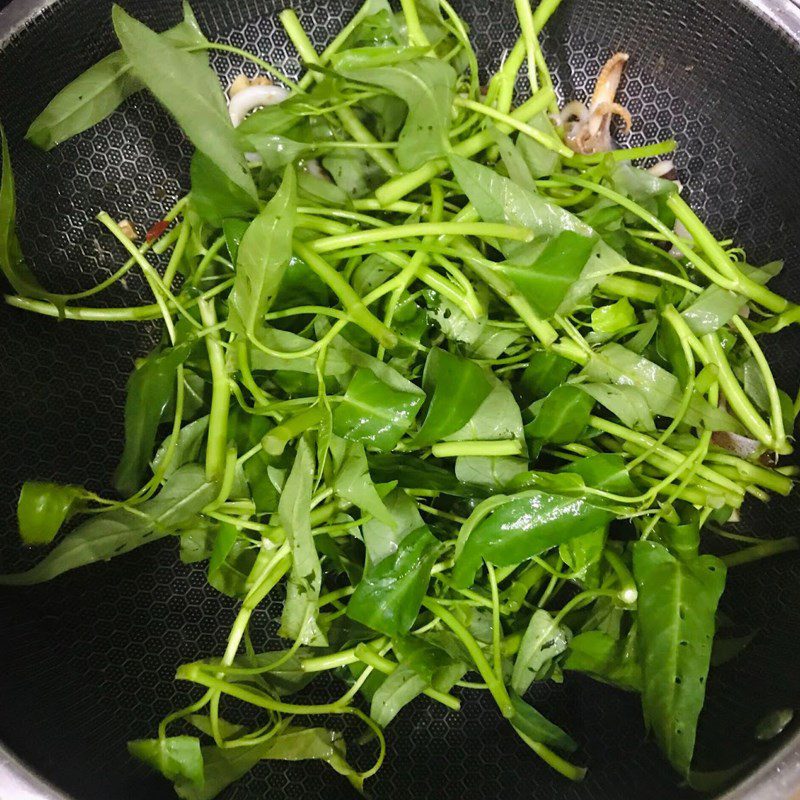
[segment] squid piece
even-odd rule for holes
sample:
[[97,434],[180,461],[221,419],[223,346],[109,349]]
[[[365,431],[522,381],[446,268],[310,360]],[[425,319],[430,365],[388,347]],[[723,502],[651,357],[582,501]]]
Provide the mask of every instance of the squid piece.
[[558,122],[566,126],[567,134],[567,142],[572,149],[583,154],[593,154],[613,150],[614,144],[610,130],[611,122],[614,116],[620,117],[623,121],[626,133],[630,131],[632,122],[630,112],[616,101],[616,95],[625,65],[629,58],[628,53],[618,52],[611,57],[603,67],[599,75],[588,107],[578,101],[573,101],[565,106],[559,116]]

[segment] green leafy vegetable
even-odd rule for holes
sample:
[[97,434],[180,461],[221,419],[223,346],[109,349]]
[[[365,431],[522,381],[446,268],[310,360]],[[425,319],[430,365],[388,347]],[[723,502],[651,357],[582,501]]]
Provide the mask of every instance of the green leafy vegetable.
[[296,180],[291,165],[285,171],[281,186],[267,206],[250,225],[241,240],[237,253],[237,270],[234,284],[229,300],[228,329],[252,337],[275,299],[292,254],[292,241],[296,203]]
[[[536,40],[558,0],[532,8],[516,0],[521,35],[495,74],[485,74],[464,23],[446,2],[369,0],[321,51],[291,8],[278,16],[306,74],[289,80],[260,56],[206,40],[187,4],[181,24],[157,34],[114,6],[112,21],[122,46],[60,92],[30,127],[28,139],[46,150],[106,118],[133,92],[147,90],[168,111],[193,147],[187,191],[139,241],[102,211],[103,253],[119,253],[121,264],[109,278],[74,294],[51,294],[38,284],[21,253],[9,143],[1,129],[0,266],[10,286],[9,321],[23,311],[74,321],[145,323],[138,341],[158,344],[136,361],[125,401],[125,444],[111,496],[69,485],[28,480],[19,494],[18,519],[23,543],[53,546],[31,570],[0,577],[0,585],[30,585],[168,537],[231,613],[227,643],[176,670],[186,697],[159,727],[157,738],[131,741],[130,752],[166,777],[184,800],[210,800],[263,761],[323,760],[360,790],[385,758],[383,729],[411,704],[438,703],[457,713],[462,692],[487,691],[524,745],[566,778],[581,781],[586,770],[565,760],[578,744],[522,697],[535,683],[564,682],[568,670],[640,695],[646,722],[675,769],[693,785],[709,780],[690,770],[709,667],[734,655],[748,641],[717,608],[728,568],[798,548],[795,537],[761,541],[723,530],[749,503],[792,492],[796,469],[790,464],[797,404],[769,367],[770,335],[800,322],[799,307],[767,286],[782,262],[752,267],[741,249],[714,236],[681,197],[678,185],[633,164],[671,152],[672,140],[606,152],[579,152],[598,114],[571,116],[560,108]],[[223,88],[207,60],[211,50],[222,50],[257,71],[255,91],[237,99],[242,80]],[[134,269],[144,274],[153,301],[124,307],[104,293]],[[266,90],[271,102],[240,117],[266,73],[286,89]],[[344,738],[361,723],[360,773],[347,762]],[[328,704],[309,684],[347,684]],[[304,726],[304,716],[335,717],[333,729]],[[219,716],[233,703],[244,726]],[[716,618],[726,627],[714,644]]]
[[81,487],[60,485],[51,483],[29,481],[24,484],[20,493],[17,510],[20,535],[25,544],[34,545],[50,544],[64,523],[79,509],[75,508],[86,493]]
[[712,556],[703,556],[690,561],[682,561],[673,556],[660,543],[639,541],[634,548],[633,567],[639,593],[638,606],[639,640],[642,651],[643,692],[642,697],[645,719],[667,757],[678,772],[685,776],[689,774],[694,748],[697,722],[703,703],[710,660],[717,605],[725,584],[726,571],[724,563]]
[[128,747],[130,754],[157,770],[171,781],[196,787],[202,787],[204,783],[204,764],[199,740],[192,736],[177,736],[163,739],[139,740],[129,742]]
[[189,465],[174,473],[157,496],[132,510],[124,507],[89,519],[61,540],[46,557],[29,571],[15,575],[0,576],[0,585],[30,585],[50,580],[69,570],[121,555],[143,545],[176,532],[186,525],[212,501],[218,488],[206,480],[204,471],[196,465]]
[[590,415],[594,405],[594,398],[575,385],[562,385],[552,390],[542,402],[537,411],[534,420],[526,426],[525,430],[527,435],[535,439],[555,444],[569,443],[580,439],[588,424]]
[[614,516],[611,511],[593,504],[583,497],[570,497],[533,490],[516,497],[510,497],[483,521],[470,533],[456,562],[452,577],[458,586],[465,587],[470,585],[482,560],[486,560],[497,566],[508,566],[518,564],[566,541],[595,529],[609,521]]
[[439,542],[424,525],[408,534],[398,543],[396,552],[383,558],[377,565],[366,570],[364,577],[358,585],[347,607],[347,613],[349,617],[382,633],[392,636],[402,635],[409,632],[419,612],[430,578],[431,570],[440,552]]
[[115,486],[124,496],[131,496],[140,487],[153,453],[159,427],[176,391],[176,369],[186,361],[190,352],[190,345],[186,343],[154,353],[139,363],[128,381],[125,409],[125,447],[115,475]]
[[292,569],[287,588],[287,596],[281,623],[282,634],[305,644],[325,644],[325,638],[316,621],[317,603],[321,585],[321,568],[311,529],[310,508],[315,465],[313,451],[304,438],[299,443],[296,458],[282,491],[278,511],[292,549]]
[[343,402],[339,404],[334,413],[334,433],[350,441],[358,442],[383,451],[391,450],[411,426],[418,410],[424,401],[424,395],[420,392],[408,392],[397,390],[383,381],[369,369],[359,367],[349,384]]
[[492,389],[492,385],[484,373],[476,363],[436,348],[431,351],[426,361],[423,383],[429,402],[425,419],[414,440],[416,447],[423,447],[453,434],[466,424],[488,396]]
[[[142,85],[132,71],[130,61],[122,50],[112,53],[84,72],[57,94],[29,127],[26,138],[40,148],[48,150],[95,125],[107,117],[121,105],[124,100],[141,89]],[[183,2],[184,20],[159,36],[176,47],[187,49],[204,46],[207,41],[200,28],[188,2]]]
[[114,28],[134,73],[173,116],[197,149],[204,154],[235,184],[255,199],[256,190],[242,154],[238,149],[233,128],[228,117],[223,96],[216,77],[209,66],[166,41],[118,7],[114,5],[112,13]]
[[[351,79],[377,85],[390,91],[402,99],[408,105],[408,115],[398,138],[397,157],[402,170],[411,170],[431,159],[443,154],[448,146],[447,136],[450,124],[453,98],[456,80],[455,70],[445,62],[425,57],[415,61],[404,61],[393,66],[377,66],[373,64],[362,64],[365,59],[350,56],[346,62],[340,61],[337,68],[342,74]],[[379,56],[386,52],[385,48],[374,48]]]

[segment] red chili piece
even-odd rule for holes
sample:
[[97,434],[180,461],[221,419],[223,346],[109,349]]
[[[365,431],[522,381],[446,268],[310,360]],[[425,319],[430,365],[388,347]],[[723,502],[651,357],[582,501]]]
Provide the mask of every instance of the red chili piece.
[[169,222],[165,220],[160,220],[154,224],[146,234],[146,241],[150,243],[160,238],[169,226]]

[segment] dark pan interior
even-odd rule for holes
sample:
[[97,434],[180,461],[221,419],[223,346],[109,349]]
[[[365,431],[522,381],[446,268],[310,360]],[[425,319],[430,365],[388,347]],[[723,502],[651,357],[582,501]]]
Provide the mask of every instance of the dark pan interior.
[[[632,54],[623,96],[635,119],[631,145],[671,135],[678,139],[677,168],[694,204],[717,234],[735,237],[755,263],[786,257],[778,288],[800,299],[800,197],[800,59],[795,43],[736,0],[567,0],[547,33],[546,50],[562,96],[583,98],[605,57],[619,48]],[[51,782],[80,800],[156,800],[173,796],[170,787],[127,757],[125,740],[152,735],[161,716],[190,700],[189,687],[172,681],[178,664],[221,652],[234,612],[233,603],[206,586],[202,568],[179,565],[174,542],[164,542],[108,564],[94,565],[39,588],[0,591],[0,740]],[[186,188],[189,148],[179,132],[149,98],[136,97],[110,120],[47,155],[22,141],[26,127],[55,91],[113,47],[109,0],[59,0],[34,17],[0,52],[0,116],[9,133],[18,181],[21,235],[26,253],[45,284],[61,291],[88,287],[111,272],[120,254],[93,219],[102,207],[145,228]],[[563,686],[541,686],[534,695],[537,706],[579,739],[590,774],[584,784],[570,785],[531,756],[487,700],[466,696],[461,715],[417,701],[389,730],[387,764],[368,789],[372,798],[419,797],[663,800],[687,796],[645,735],[637,699],[569,675]],[[21,568],[35,558],[18,547],[13,512],[18,488],[25,478],[50,479],[104,489],[121,451],[123,388],[134,359],[153,343],[153,330],[146,327],[60,323],[0,306],[0,512],[5,523],[0,542],[0,572]],[[757,746],[752,730],[766,711],[799,705],[800,561],[795,557],[733,570],[723,605],[742,630],[759,632],[741,658],[712,672],[698,750],[698,764],[723,768],[752,755],[754,766],[782,741]],[[291,74],[300,68],[276,20],[279,0],[194,0],[193,5],[209,37],[249,47]],[[223,796],[228,799],[350,797],[346,783],[321,766],[271,764],[259,768]],[[459,2],[485,65],[494,67],[516,36],[512,0]],[[294,0],[315,43],[324,43],[353,12],[354,1]],[[751,509],[750,527],[767,538],[796,531],[797,502],[775,501],[767,508]],[[179,0],[125,0],[124,7],[156,28],[178,21]],[[773,350],[779,380],[790,391],[800,377],[796,335],[787,335]],[[146,297],[143,281],[135,276],[103,297],[110,306]],[[253,627],[265,646],[275,642],[274,607],[257,612]],[[238,60],[214,56],[215,67],[228,77],[240,71]]]

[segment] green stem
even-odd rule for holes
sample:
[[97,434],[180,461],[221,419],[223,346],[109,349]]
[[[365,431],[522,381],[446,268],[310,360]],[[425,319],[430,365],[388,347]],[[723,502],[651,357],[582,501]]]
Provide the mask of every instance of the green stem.
[[722,557],[722,561],[730,568],[759,560],[768,557],[794,551],[800,549],[800,541],[797,537],[791,536],[784,538],[765,542]]
[[[305,672],[316,672],[327,671],[341,667],[357,663],[361,660],[356,653],[356,648],[354,647],[338,653],[304,659],[301,662],[301,669]],[[388,640],[384,637],[373,640],[374,641],[368,643],[374,650],[379,650],[386,646]]]
[[[225,471],[227,444],[227,428],[230,403],[230,392],[225,353],[217,330],[206,334],[205,338],[212,379],[212,392],[206,450],[206,475],[209,480],[220,480]],[[217,313],[213,301],[202,299],[197,303],[203,325],[210,328],[217,324]]]
[[577,782],[582,781],[585,777],[587,769],[575,766],[558,755],[545,745],[539,742],[533,740],[516,728],[516,732],[525,743],[544,761],[553,769],[572,781]]
[[[446,158],[437,158],[413,171],[389,180],[377,189],[375,195],[381,206],[386,207],[403,198],[448,169],[450,161]],[[525,122],[547,108],[553,94],[550,90],[543,89],[509,114],[514,120]],[[494,141],[492,132],[484,130],[453,146],[453,153],[468,158],[473,156],[492,145]]]
[[654,304],[660,293],[660,288],[655,285],[616,275],[612,275],[602,279],[598,285],[599,289],[613,295],[641,301],[645,303]]
[[463,643],[478,670],[498,705],[504,717],[511,718],[515,712],[504,683],[498,678],[475,639],[453,614],[438,602],[427,596],[423,601],[423,605],[443,621]]
[[468,441],[441,442],[433,445],[431,449],[434,457],[482,456],[487,457],[513,456],[522,454],[522,445],[520,441],[514,439],[510,440]]
[[503,634],[501,620],[501,614],[498,585],[496,576],[493,565],[487,561],[485,564],[490,585],[491,591],[492,627],[492,637],[494,664],[494,671],[499,681],[503,681],[503,671],[502,648]]
[[322,407],[317,405],[308,410],[288,419],[268,432],[262,439],[262,446],[267,453],[273,456],[280,456],[289,442],[319,424],[322,419]]
[[669,197],[667,204],[692,237],[694,241],[707,256],[716,269],[732,283],[732,291],[745,295],[755,302],[776,313],[782,313],[793,306],[789,301],[754,281],[739,270],[719,243],[705,225],[683,199],[676,193]]
[[362,245],[403,239],[420,238],[426,236],[450,235],[457,236],[473,236],[481,238],[495,238],[526,242],[531,241],[531,232],[526,228],[496,223],[474,222],[469,223],[451,222],[429,222],[392,226],[335,235],[313,241],[309,246],[315,253],[326,253]]
[[537,41],[536,32],[534,27],[533,14],[529,0],[515,0],[515,8],[526,50],[528,73],[529,86],[532,94],[538,90],[536,58],[536,45]]
[[770,407],[770,420],[776,446],[776,452],[783,453],[791,452],[791,448],[786,440],[780,396],[772,371],[762,350],[752,333],[739,315],[734,315],[732,322],[751,351],[752,355],[756,362],[768,395]]
[[337,296],[353,322],[368,333],[387,349],[393,349],[397,343],[397,336],[369,311],[363,300],[335,269],[316,252],[307,245],[295,240],[293,247],[297,256],[302,259]]
[[617,552],[608,547],[603,551],[606,559],[616,575],[619,582],[619,597],[622,602],[627,605],[631,605],[637,601],[638,595],[638,591],[633,576]]
[[[589,420],[589,424],[599,430],[645,449],[653,448],[653,454],[657,455],[674,466],[679,466],[684,463],[685,456],[663,444],[658,445],[657,440],[645,434],[634,431],[605,419],[592,415]],[[698,471],[699,475],[708,481],[730,492],[741,495],[743,491],[738,484],[725,478],[712,469],[702,466]]]
[[429,47],[430,43],[421,25],[418,14],[415,0],[400,0],[402,12],[405,18],[409,44],[412,46],[423,47]]
[[19,295],[5,295],[5,302],[10,306],[49,317],[92,322],[112,322],[141,321],[159,319],[162,315],[160,307],[157,303],[140,306],[113,308],[70,307],[61,308],[47,301],[30,299]]
[[170,289],[174,280],[185,252],[187,244],[191,234],[191,228],[189,224],[185,222],[180,225],[180,231],[173,251],[164,274],[163,280],[165,285]]
[[785,496],[789,495],[794,485],[790,478],[778,472],[750,462],[731,454],[712,451],[706,456],[706,461],[729,466],[740,476],[745,480],[751,481],[772,491]]
[[[734,374],[717,334],[713,332],[702,337],[701,342],[709,358],[708,363],[713,364],[717,370],[718,381],[727,401],[729,407],[753,436],[769,448],[784,453],[786,449],[778,450],[779,443],[775,441],[770,426],[766,424],[753,404],[747,396]],[[784,441],[783,448],[787,445]]]
[[[295,12],[291,9],[286,9],[279,14],[279,18],[302,60],[309,64],[319,65],[321,60],[305,32]],[[375,138],[363,124],[353,110],[349,108],[340,108],[335,112],[345,129],[353,139],[359,142],[373,144],[377,142]],[[394,157],[389,153],[379,149],[369,148],[365,151],[389,176],[398,175],[400,170]],[[312,80],[320,80],[323,76],[312,72]]]
[[516,119],[511,115],[504,113],[485,104],[464,98],[456,98],[455,105],[474,111],[502,123],[506,129],[512,128],[529,137],[548,149],[553,151],[565,158],[573,156],[573,151],[560,141]]
[[[382,656],[370,646],[362,643],[356,646],[355,651],[359,660],[381,673],[387,675],[391,674],[397,669],[398,664]],[[459,711],[461,707],[460,700],[447,693],[440,692],[430,687],[423,690],[423,694],[453,710]]]

